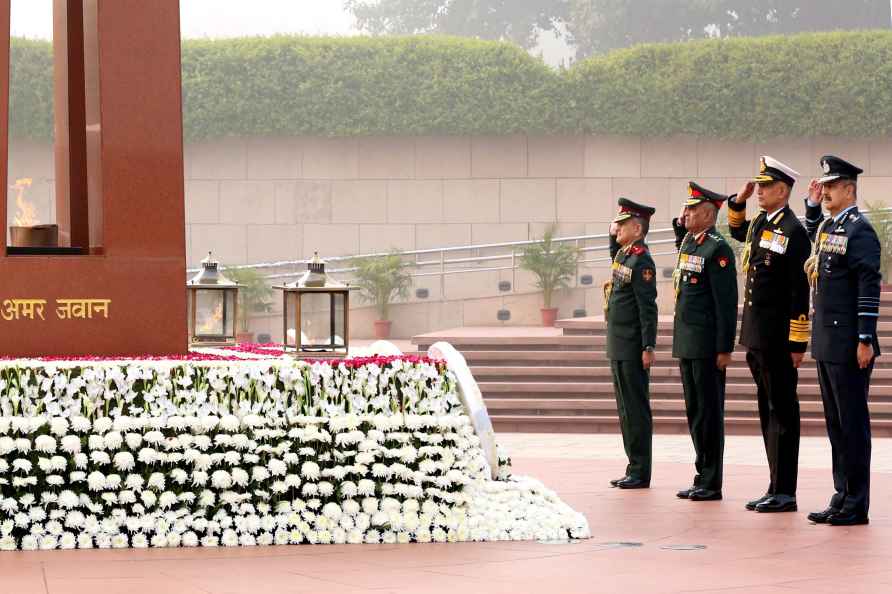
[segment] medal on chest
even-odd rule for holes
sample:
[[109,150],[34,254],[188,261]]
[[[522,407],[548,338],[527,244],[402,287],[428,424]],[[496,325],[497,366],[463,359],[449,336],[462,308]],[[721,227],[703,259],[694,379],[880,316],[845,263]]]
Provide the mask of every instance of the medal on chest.
[[702,272],[705,261],[703,257],[690,254],[681,254],[679,259],[678,266],[679,270],[698,273]]
[[761,235],[759,246],[762,248],[774,253],[781,254],[785,254],[787,250],[789,242],[789,238],[780,233],[769,230],[764,230]]
[[843,255],[846,254],[848,237],[844,235],[838,234],[822,233],[820,239],[820,250],[822,253]]
[[614,282],[622,284],[627,284],[631,282],[632,278],[632,269],[618,262],[614,262],[612,265],[612,275]]

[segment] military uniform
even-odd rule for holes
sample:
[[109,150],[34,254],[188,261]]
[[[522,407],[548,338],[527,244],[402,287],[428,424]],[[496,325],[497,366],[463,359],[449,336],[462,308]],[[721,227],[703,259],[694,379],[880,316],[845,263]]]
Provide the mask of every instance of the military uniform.
[[[614,486],[625,488],[638,488],[650,486],[653,424],[649,400],[649,371],[643,367],[642,354],[645,350],[653,350],[656,344],[658,314],[655,264],[642,238],[621,248],[615,237],[611,235],[611,253],[613,260],[609,285],[605,296],[607,328],[607,356],[610,361],[618,412],[626,455],[629,461],[624,478],[613,482]],[[633,217],[649,220],[655,210],[621,198],[619,202],[621,210],[614,222],[622,222]]]
[[[675,218],[673,222],[679,254],[675,272],[676,302],[673,329],[673,356],[679,359],[689,428],[696,455],[696,475],[691,489],[680,491],[678,496],[696,500],[721,498],[723,472],[725,371],[717,369],[717,354],[733,352],[736,331],[737,309],[737,286],[734,251],[714,227],[695,235],[688,232]],[[712,202],[718,209],[727,198],[690,182],[687,206],[696,206],[703,202]]]
[[[809,340],[809,287],[803,266],[812,248],[808,234],[788,205],[770,213],[762,211],[751,221],[746,220],[745,203],[738,204],[733,195],[729,200],[729,227],[733,238],[744,243],[743,265],[746,281],[740,343],[747,348],[747,362],[756,385],[760,422],[769,467],[770,481],[766,495],[747,504],[748,509],[764,512],[795,511],[800,437],[800,409],[797,395],[798,371],[791,360],[791,353],[804,353]],[[798,173],[770,157],[762,157],[759,176],[753,180],[758,183],[782,182],[792,187]]]
[[[817,360],[826,424],[832,450],[832,467],[835,492],[826,511],[808,516],[811,520],[844,525],[866,523],[869,505],[871,442],[868,396],[873,360],[865,370],[860,368],[857,361],[858,342],[872,345],[875,357],[880,354],[877,331],[880,297],[880,245],[876,232],[855,205],[825,220],[819,206],[806,200],[806,226],[815,243],[815,256],[808,264],[814,286],[813,300],[812,355]],[[817,181],[827,183],[842,179],[855,180],[862,170],[836,157],[826,155],[822,160],[825,176]]]

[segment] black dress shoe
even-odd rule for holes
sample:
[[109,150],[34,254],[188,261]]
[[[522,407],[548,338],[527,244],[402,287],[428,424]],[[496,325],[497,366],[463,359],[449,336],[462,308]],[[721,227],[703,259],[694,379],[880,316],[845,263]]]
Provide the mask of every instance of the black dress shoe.
[[617,487],[618,483],[628,479],[630,477],[627,475],[620,478],[610,480],[610,485],[613,487]]
[[620,489],[645,489],[650,487],[649,481],[643,481],[645,480],[629,477],[625,479],[618,482],[617,485]]
[[788,495],[777,494],[764,500],[755,506],[755,511],[764,513],[796,512],[798,509],[796,498]]
[[816,523],[821,524],[827,523],[830,516],[839,513],[840,509],[829,507],[824,510],[820,512],[813,512],[808,514],[807,519],[812,522]]
[[751,511],[755,511],[757,505],[765,501],[766,501],[773,496],[767,492],[766,494],[757,499],[749,501],[745,504],[745,508]]
[[689,496],[689,500],[694,501],[711,501],[723,499],[721,491],[702,488],[698,488],[698,489],[691,491]]
[[692,492],[699,488],[695,486],[691,486],[686,489],[681,490],[676,493],[676,497],[683,499],[688,499]]
[[864,525],[870,523],[867,514],[844,512],[841,511],[830,516],[826,522],[833,526],[847,526]]

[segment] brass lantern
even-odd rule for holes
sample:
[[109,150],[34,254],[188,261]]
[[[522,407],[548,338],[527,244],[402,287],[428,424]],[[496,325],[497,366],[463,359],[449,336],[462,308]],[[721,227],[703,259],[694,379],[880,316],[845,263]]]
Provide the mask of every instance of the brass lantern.
[[275,288],[283,290],[283,300],[284,348],[297,354],[313,357],[335,357],[346,356],[348,352],[349,318],[349,291],[355,288],[337,281],[328,276],[325,271],[325,265],[316,252],[305,273],[297,281]]
[[210,251],[207,257],[201,262],[202,268],[193,278],[187,281],[189,327],[190,346],[227,346],[236,344],[236,329],[238,321],[238,292],[240,285],[224,276],[219,270],[219,263],[212,258]]

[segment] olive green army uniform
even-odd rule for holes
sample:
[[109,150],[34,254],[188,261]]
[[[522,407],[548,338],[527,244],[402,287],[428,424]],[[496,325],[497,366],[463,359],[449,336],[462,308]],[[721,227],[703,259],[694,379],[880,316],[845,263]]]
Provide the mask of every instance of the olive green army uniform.
[[649,371],[644,368],[641,355],[648,347],[652,349],[656,343],[658,314],[655,263],[642,239],[621,249],[611,237],[611,251],[614,255],[611,280],[612,285],[607,302],[607,356],[610,362],[619,418],[625,450],[629,462],[626,472],[628,477],[649,483],[651,475],[653,421],[649,400]]

